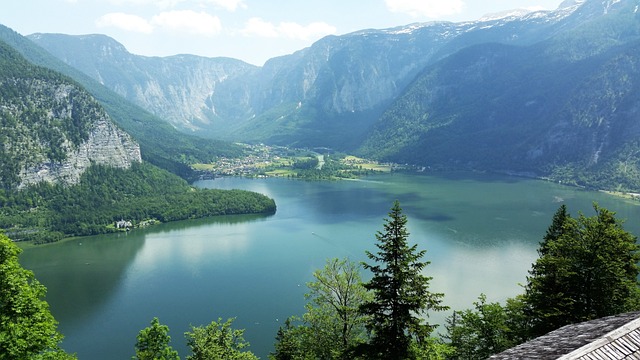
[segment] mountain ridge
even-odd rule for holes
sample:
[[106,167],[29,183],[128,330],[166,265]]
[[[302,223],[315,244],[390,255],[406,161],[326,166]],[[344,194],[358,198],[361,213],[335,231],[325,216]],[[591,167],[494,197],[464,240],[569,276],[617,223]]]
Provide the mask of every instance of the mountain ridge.
[[[633,53],[623,57],[624,48],[632,48],[640,33],[638,0],[598,1],[600,0],[564,1],[557,9],[461,23],[432,22],[385,29],[363,30],[340,36],[328,36],[292,54],[271,59],[259,68],[251,68],[217,84],[206,100],[208,108],[216,110],[210,126],[188,130],[214,138],[300,147],[329,147],[382,159],[443,168],[455,167],[526,173],[572,183],[640,190],[633,164],[621,165],[623,153],[633,153],[635,128],[633,118],[637,111],[628,90],[636,87]],[[613,183],[609,184],[597,172],[610,175]],[[624,103],[627,115],[616,112]],[[587,119],[594,114],[608,121]],[[589,141],[575,142],[579,137],[589,137]],[[558,147],[563,142],[574,147]],[[629,84],[619,82],[626,77]],[[618,72],[610,69],[621,66]],[[176,85],[170,81],[165,87]]]
[[[174,117],[171,123],[187,131],[194,131],[205,136],[253,142],[272,142],[283,145],[331,146],[335,148],[345,144],[354,149],[358,143],[345,136],[336,136],[336,132],[356,134],[356,138],[364,136],[362,128],[371,126],[373,121],[382,111],[426,65],[471,44],[488,41],[527,43],[544,34],[552,32],[556,23],[543,24],[552,17],[555,21],[570,15],[567,8],[553,12],[537,12],[537,16],[523,17],[524,21],[541,25],[534,33],[519,37],[505,36],[490,28],[509,22],[504,19],[458,23],[432,22],[378,30],[363,30],[340,36],[328,36],[295,53],[268,60],[262,67],[248,69],[239,73],[236,80],[221,82],[205,101],[213,118],[209,124],[205,119],[192,124],[189,118],[182,118],[182,125],[177,125]],[[63,60],[68,59],[74,51],[70,48],[64,53],[54,43],[48,45],[41,34],[30,38]],[[162,114],[169,105],[152,104],[129,96],[129,100],[144,106],[153,113]],[[96,79],[100,78],[92,69],[99,65],[100,58],[95,55],[91,65],[77,66]],[[111,85],[111,89],[132,87],[121,82]],[[179,87],[175,81],[169,80],[164,88]],[[324,131],[320,123],[328,124],[332,131]],[[212,83],[218,80],[202,77],[204,81]],[[365,52],[375,55],[370,58],[363,56]],[[336,138],[328,144],[322,142]],[[346,129],[339,129],[346,124]],[[485,28],[477,29],[481,25]]]
[[[180,133],[166,121],[155,116],[138,106],[126,100],[82,72],[66,64],[30,40],[7,27],[0,25],[0,38],[15,49],[30,62],[39,66],[53,70],[66,75],[79,83],[95,97],[118,125],[130,133],[140,145],[143,159],[187,179],[193,179],[195,175],[187,163],[192,161],[203,162],[211,161],[219,156],[236,157],[242,154],[242,148],[229,143],[207,140],[191,135]],[[171,138],[171,143],[165,140]]]
[[[376,124],[371,136],[361,149],[364,154],[389,160],[414,162],[441,167],[461,167],[494,171],[521,172],[588,187],[636,190],[640,188],[636,153],[638,144],[638,102],[633,96],[640,83],[638,68],[638,47],[640,43],[640,20],[633,8],[634,3],[627,2],[627,8],[618,8],[619,14],[596,19],[580,28],[529,47],[502,45],[484,45],[466,49],[425,70]],[[393,134],[398,129],[413,129],[406,134]]]

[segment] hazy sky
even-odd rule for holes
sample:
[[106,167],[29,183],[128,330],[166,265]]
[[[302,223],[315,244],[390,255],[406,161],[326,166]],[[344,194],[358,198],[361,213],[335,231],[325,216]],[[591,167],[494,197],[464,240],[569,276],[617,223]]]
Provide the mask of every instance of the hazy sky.
[[150,56],[163,56],[185,53],[212,57],[223,56],[236,58],[260,66],[269,58],[292,53],[310,45],[321,37],[332,34],[339,35],[367,28],[381,29],[414,23],[440,20],[457,22],[478,19],[485,14],[519,8],[536,10],[557,8],[562,0],[4,0],[0,6],[0,23],[24,35],[40,32],[50,33],[81,34],[101,33],[112,37],[124,45],[132,53]]

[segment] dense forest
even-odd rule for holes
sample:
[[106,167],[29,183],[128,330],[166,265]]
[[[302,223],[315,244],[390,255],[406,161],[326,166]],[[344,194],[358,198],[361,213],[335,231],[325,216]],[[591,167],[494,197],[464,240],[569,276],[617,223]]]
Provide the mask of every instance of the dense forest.
[[275,202],[266,196],[248,191],[230,190],[198,189],[188,185],[185,180],[147,163],[136,163],[129,169],[120,169],[94,165],[83,175],[79,184],[68,186],[40,183],[18,192],[0,190],[0,228],[5,229],[7,235],[14,240],[32,240],[37,243],[54,241],[66,236],[89,235],[117,231],[113,223],[121,220],[130,221],[135,226],[146,220],[171,221],[218,215],[257,213],[272,214],[276,209]]

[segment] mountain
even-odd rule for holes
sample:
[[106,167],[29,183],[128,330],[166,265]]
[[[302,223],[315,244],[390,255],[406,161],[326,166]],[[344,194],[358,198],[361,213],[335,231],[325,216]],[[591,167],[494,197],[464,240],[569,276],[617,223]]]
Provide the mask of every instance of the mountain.
[[427,67],[377,121],[361,149],[362,154],[383,159],[421,164],[444,168],[467,168],[514,172],[542,176],[586,186],[640,190],[640,163],[637,155],[640,151],[640,100],[637,96],[640,85],[640,18],[637,1],[619,1],[615,2],[585,1],[571,17],[580,18],[579,24],[546,40],[527,46],[493,43],[467,47]]
[[183,179],[142,160],[140,146],[125,132],[114,123],[99,102],[77,83],[62,74],[30,63],[14,49],[0,40],[0,165],[0,231],[16,241],[31,240],[37,243],[56,241],[66,236],[77,236],[119,231],[118,220],[126,227],[152,223],[204,217],[225,214],[272,214],[276,209],[274,201],[263,195],[246,191],[202,189],[193,188]]
[[212,126],[217,114],[209,99],[220,83],[233,80],[236,76],[255,70],[255,66],[231,58],[209,58],[190,55],[179,55],[168,57],[149,57],[133,55],[127,51],[123,45],[104,35],[95,35],[73,36],[58,34],[32,34],[29,38],[66,63],[88,75],[121,96],[163,118],[176,127],[191,131],[197,131]]
[[95,164],[128,169],[134,162],[141,162],[140,148],[129,135],[115,125],[93,97],[78,85],[54,72],[31,65],[4,42],[0,42],[0,136],[2,145],[0,155],[0,189],[22,188],[41,182],[75,184],[89,167]]
[[[298,52],[269,60],[261,69],[236,63],[224,72],[218,71],[230,59],[212,59],[208,61],[195,57],[148,58],[130,54],[117,42],[103,36],[73,36],[54,34],[33,34],[29,38],[62,60],[157,115],[165,115],[168,108],[177,107],[182,115],[169,114],[170,121],[182,129],[189,129],[213,137],[247,141],[260,141],[286,145],[339,147],[343,149],[356,148],[364,138],[366,131],[385,109],[405,88],[424,67],[470,45],[491,42],[519,45],[529,45],[575,26],[582,17],[572,16],[580,4],[567,3],[562,8],[552,12],[537,12],[503,18],[486,18],[479,21],[461,23],[439,22],[412,25],[383,30],[364,30],[342,36],[329,36]],[[181,67],[181,77],[167,76],[163,69]],[[217,70],[202,70],[205,63]],[[197,119],[192,115],[198,112],[203,114]],[[177,93],[183,99],[175,100]],[[189,83],[181,78],[194,80]]]
[[[470,168],[542,176],[586,186],[640,190],[640,173],[636,163],[638,106],[633,95],[637,88],[636,48],[639,37],[639,0],[566,0],[555,11],[515,12],[488,15],[477,21],[459,23],[433,22],[380,30],[364,30],[341,36],[329,36],[298,52],[269,60],[263,67],[245,67],[224,78],[203,76],[199,81],[215,84],[200,109],[211,109],[210,123],[182,118],[182,128],[212,137],[240,141],[314,147],[327,147],[359,153],[374,158],[441,168]],[[52,35],[37,34],[30,38],[70,62],[79,41],[87,49],[104,49],[94,43],[105,38],[66,36],[52,47],[47,41]],[[109,74],[108,57],[98,50],[72,61],[97,79]],[[191,94],[174,79],[157,78],[158,89],[171,89],[182,94]],[[117,88],[145,88],[124,68]],[[148,70],[145,74],[161,74],[159,70]],[[195,99],[180,104],[201,102]],[[164,95],[153,99],[170,99]]]
[[237,157],[242,155],[243,151],[239,146],[226,142],[216,141],[179,132],[165,120],[153,115],[140,107],[133,104],[115,93],[80,71],[64,63],[33,42],[7,27],[0,25],[0,38],[15,49],[31,63],[53,70],[66,75],[78,82],[96,98],[115,122],[130,134],[140,144],[142,158],[146,161],[186,178],[191,179],[194,175],[187,162],[208,162],[220,156],[231,157]]

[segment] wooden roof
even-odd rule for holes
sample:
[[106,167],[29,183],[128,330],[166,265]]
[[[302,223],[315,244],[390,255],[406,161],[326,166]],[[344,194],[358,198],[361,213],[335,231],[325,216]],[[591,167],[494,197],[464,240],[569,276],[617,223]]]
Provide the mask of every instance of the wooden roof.
[[632,312],[602,318],[577,324],[568,325],[542,336],[490,357],[490,359],[545,359],[580,360],[640,359],[640,312]]

